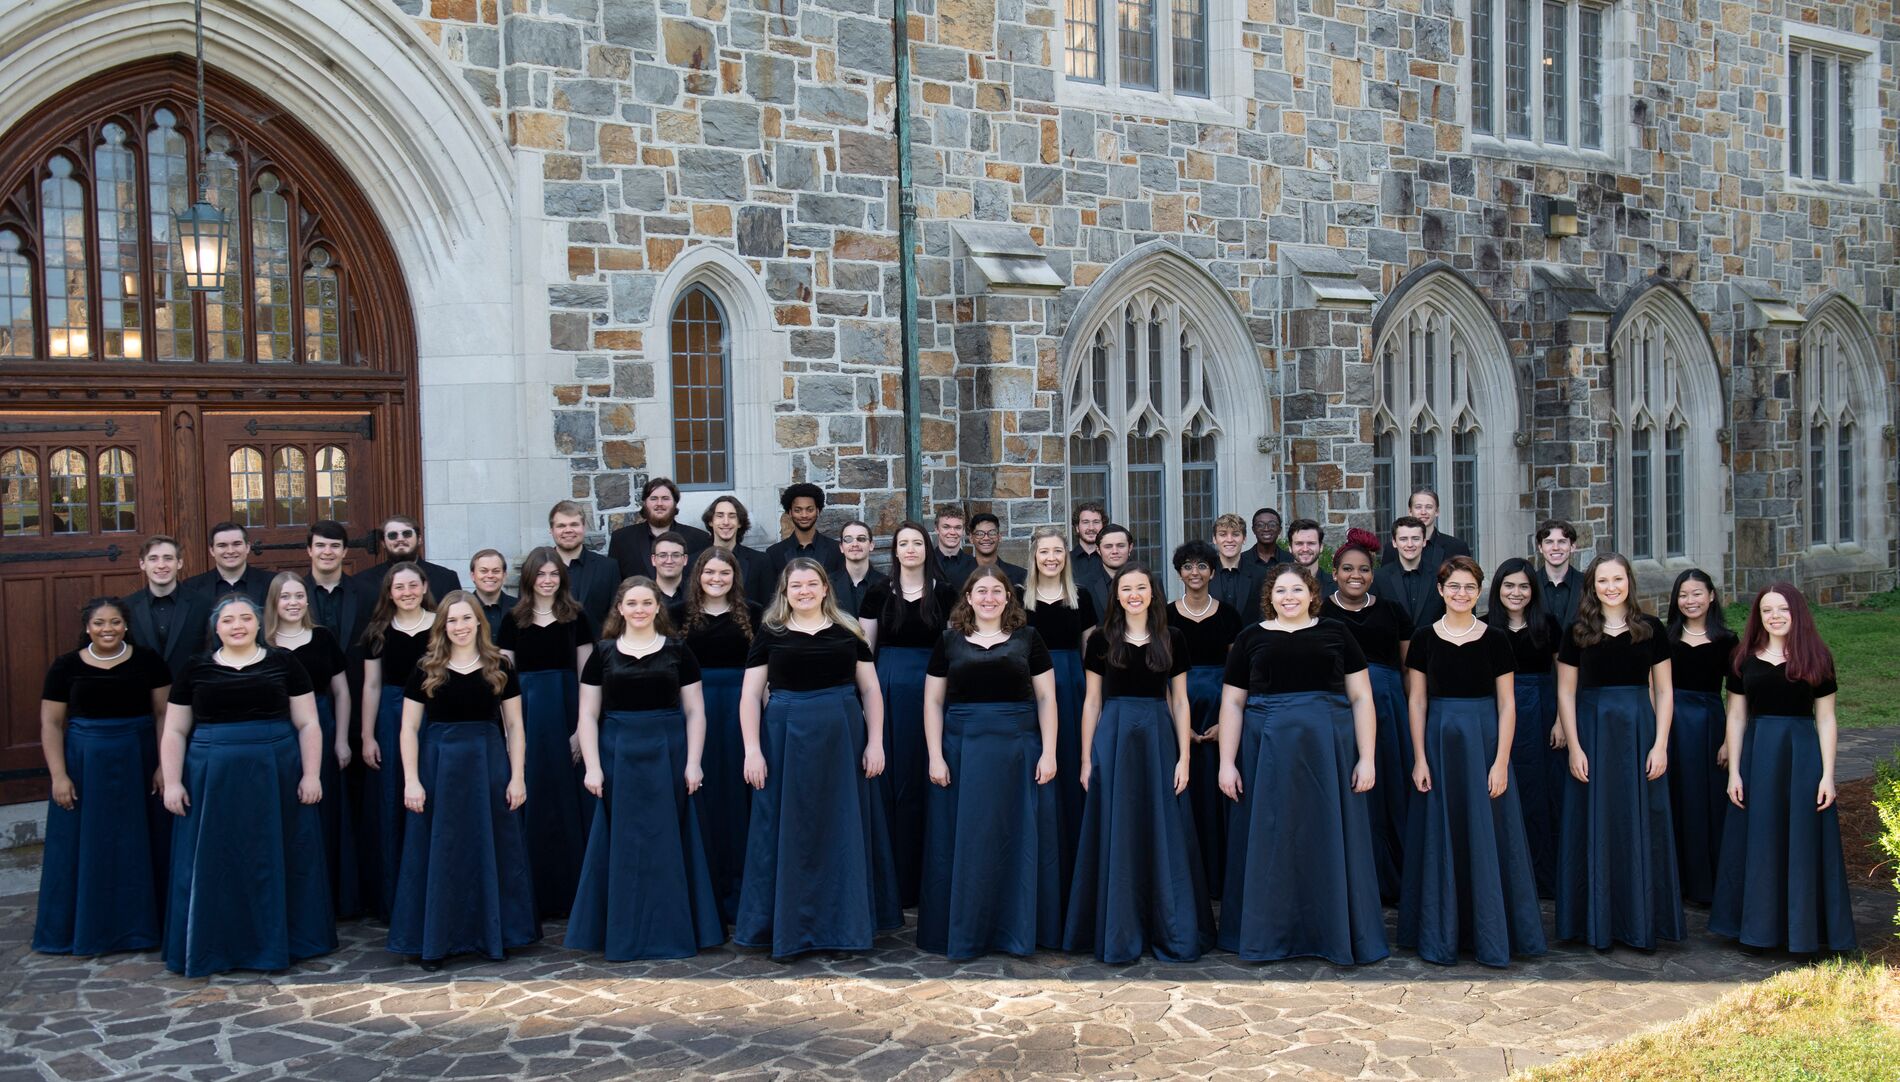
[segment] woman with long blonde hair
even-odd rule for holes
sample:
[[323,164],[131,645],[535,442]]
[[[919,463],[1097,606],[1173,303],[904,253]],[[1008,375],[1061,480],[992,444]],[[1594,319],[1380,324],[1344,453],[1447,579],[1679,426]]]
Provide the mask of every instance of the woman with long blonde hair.
[[333,903],[339,919],[360,915],[363,907],[358,874],[354,816],[350,815],[341,773],[352,759],[348,736],[352,706],[343,648],[329,629],[315,623],[305,582],[298,573],[286,571],[275,575],[268,588],[265,606],[265,642],[291,652],[310,677],[323,739],[321,780],[324,794],[319,806]]
[[1028,625],[1038,633],[1049,652],[1053,666],[1057,708],[1057,773],[1053,782],[1058,810],[1060,880],[1065,910],[1084,809],[1084,792],[1078,776],[1082,757],[1081,719],[1085,694],[1085,678],[1082,657],[1083,641],[1099,620],[1092,595],[1077,584],[1068,541],[1060,526],[1044,525],[1031,534],[1031,559],[1021,597]]
[[883,807],[873,781],[884,771],[883,702],[868,642],[856,622],[838,610],[825,568],[815,560],[798,556],[780,574],[777,595],[749,649],[740,708],[745,780],[754,788],[746,867],[733,941],[783,958],[815,950],[869,950],[876,933],[903,925]]
[[404,855],[391,916],[388,949],[418,959],[426,970],[437,970],[450,955],[473,952],[493,960],[540,938],[520,809],[526,800],[525,748],[519,679],[492,639],[476,594],[458,589],[444,597],[431,630],[426,651],[404,686],[400,744],[407,815]]

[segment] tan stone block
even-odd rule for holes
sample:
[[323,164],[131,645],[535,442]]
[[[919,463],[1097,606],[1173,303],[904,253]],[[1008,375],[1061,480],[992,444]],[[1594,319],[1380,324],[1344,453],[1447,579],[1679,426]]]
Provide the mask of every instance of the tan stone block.
[[921,444],[924,451],[932,453],[946,453],[956,450],[957,438],[956,426],[952,422],[931,418],[923,418]]
[[1214,176],[1214,160],[1212,155],[1196,150],[1191,149],[1187,151],[1185,162],[1180,167],[1181,174],[1185,179],[1196,180],[1212,180]]
[[654,271],[664,271],[682,251],[685,244],[684,239],[676,237],[651,237],[646,240],[645,248],[648,266]]
[[552,154],[545,157],[543,163],[544,180],[577,181],[583,179],[584,167],[580,158],[574,155]]
[[1152,227],[1158,232],[1179,232],[1184,229],[1185,199],[1180,194],[1156,195],[1151,202]]
[[896,237],[845,230],[841,230],[835,235],[832,251],[833,258],[843,260],[855,260],[885,262],[894,262],[898,257],[898,246]]
[[1279,168],[1272,166],[1264,166],[1261,170],[1260,188],[1261,196],[1261,209],[1264,214],[1276,213],[1280,207],[1282,192],[1282,178]]
[[600,270],[645,270],[644,255],[637,249],[616,246],[599,248],[597,252],[597,259]]
[[570,278],[578,278],[595,273],[595,250],[589,247],[573,246],[568,249],[568,271]]
[[642,349],[642,333],[634,330],[612,330],[604,329],[593,332],[593,348],[600,350],[611,350],[621,352],[632,352]]
[[724,21],[727,11],[727,5],[726,0],[692,0],[690,7],[691,14],[696,18],[712,23],[719,23]]
[[581,401],[583,388],[579,385],[558,385],[552,389],[558,405],[569,406],[575,406]]
[[1021,167],[1010,163],[990,162],[985,165],[985,174],[988,178],[1012,183],[1021,182]]
[[919,373],[927,377],[954,377],[957,360],[954,352],[941,350],[921,350],[919,356]]
[[601,407],[599,411],[599,424],[601,433],[609,435],[623,435],[635,432],[636,418],[634,407],[625,403],[612,403]]
[[660,141],[678,144],[698,144],[701,139],[701,129],[698,115],[694,112],[674,110],[661,110],[656,112],[655,119],[656,135]]
[[1440,122],[1435,125],[1435,145],[1437,150],[1455,152],[1462,148],[1462,129],[1456,124]]
[[803,448],[817,446],[819,431],[817,419],[808,415],[794,415],[775,417],[775,440],[782,449]]
[[477,0],[430,0],[430,18],[469,22],[477,22],[479,14]]
[[991,82],[979,83],[976,89],[976,106],[981,112],[996,113],[1009,109],[1010,90],[1007,84]]
[[642,147],[640,155],[641,164],[665,168],[671,168],[675,163],[675,154],[673,150],[653,147]]
[[1044,119],[1040,122],[1041,160],[1044,164],[1052,164],[1060,161],[1060,156],[1056,122],[1052,119]]
[[512,114],[509,119],[511,127],[513,144],[520,147],[557,150],[565,148],[566,121],[563,117],[550,113],[524,111]]
[[646,458],[643,442],[615,440],[609,440],[602,443],[602,461],[607,468],[618,470],[632,470],[645,468]]
[[781,137],[781,133],[783,121],[783,113],[775,107],[767,107],[762,114],[762,131],[765,138],[775,140]]
[[933,206],[930,217],[946,220],[954,220],[968,218],[973,212],[973,196],[971,192],[955,189],[937,189],[931,202]]
[[810,326],[812,322],[811,310],[807,305],[787,304],[774,307],[774,316],[776,324],[780,326]]
[[1306,114],[1296,110],[1289,110],[1282,113],[1281,117],[1283,131],[1292,135],[1303,135],[1307,133],[1308,123]]
[[631,78],[633,60],[631,50],[625,47],[598,45],[589,48],[586,69],[590,77],[625,81]]
[[678,19],[664,19],[662,25],[665,59],[674,66],[701,70],[710,70],[715,66],[716,52],[712,33],[704,26]]
[[597,137],[600,159],[605,164],[635,164],[639,159],[639,148],[632,129],[625,125],[603,124],[597,128]]
[[1250,22],[1266,24],[1275,24],[1278,20],[1277,6],[1275,0],[1247,0],[1247,17]]
[[722,204],[694,204],[692,211],[692,218],[694,231],[701,234],[720,237],[730,236],[732,229],[732,212],[729,206]]
[[996,15],[996,0],[940,0],[937,6],[938,22],[938,40],[940,44],[986,54],[993,49]]
[[1332,96],[1334,104],[1349,107],[1358,107],[1362,102],[1362,72],[1359,64],[1355,59],[1337,58],[1332,61]]

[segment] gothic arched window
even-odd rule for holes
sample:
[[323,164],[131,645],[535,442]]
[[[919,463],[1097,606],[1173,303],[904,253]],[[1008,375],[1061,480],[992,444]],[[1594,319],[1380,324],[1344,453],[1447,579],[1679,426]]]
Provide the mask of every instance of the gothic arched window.
[[1821,306],[1805,328],[1800,347],[1801,425],[1805,482],[1805,541],[1810,547],[1851,545],[1866,548],[1879,544],[1885,532],[1884,462],[1880,431],[1888,416],[1885,388],[1867,326],[1850,302],[1838,297]]
[[1721,424],[1720,394],[1713,354],[1697,319],[1684,301],[1672,292],[1659,286],[1646,293],[1620,320],[1612,342],[1614,460],[1610,471],[1615,494],[1617,549],[1633,560],[1690,560],[1714,574],[1721,561],[1720,520],[1723,487],[1707,483],[1720,467],[1715,433]]

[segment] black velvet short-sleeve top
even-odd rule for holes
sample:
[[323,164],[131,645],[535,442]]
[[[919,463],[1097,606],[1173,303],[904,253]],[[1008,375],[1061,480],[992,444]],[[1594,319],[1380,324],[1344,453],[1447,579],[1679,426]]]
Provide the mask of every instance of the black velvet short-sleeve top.
[[522,627],[511,617],[504,619],[495,639],[498,648],[513,651],[515,667],[519,672],[533,672],[571,670],[575,668],[578,649],[595,643],[596,631],[586,613],[580,613],[572,620]]
[[426,651],[432,625],[427,625],[413,635],[402,632],[392,625],[384,631],[381,645],[367,653],[366,657],[379,660],[381,664],[381,680],[384,687],[403,687]]
[[855,684],[857,663],[873,661],[872,651],[866,642],[841,625],[834,623],[814,634],[787,629],[774,630],[762,624],[755,632],[746,659],[746,668],[766,666],[769,688],[786,691],[813,691]]
[[172,683],[168,702],[190,707],[194,725],[281,719],[289,717],[290,698],[313,692],[307,673],[289,651],[274,647],[262,647],[266,656],[242,668],[230,668],[214,660],[214,652],[196,655]]
[[1035,608],[1027,610],[1028,626],[1036,630],[1049,650],[1080,650],[1082,634],[1088,629],[1097,625],[1099,621],[1092,596],[1085,590],[1077,587],[1077,606],[1071,607],[1065,603],[1038,601]]
[[1336,620],[1345,626],[1357,642],[1367,662],[1397,669],[1401,663],[1401,645],[1413,636],[1412,621],[1405,608],[1394,600],[1375,597],[1372,603],[1359,610],[1349,610],[1340,606],[1329,597],[1322,603],[1319,616],[1324,619]]
[[1228,656],[1223,682],[1230,686],[1246,688],[1251,696],[1308,692],[1344,693],[1346,676],[1366,670],[1368,662],[1359,642],[1345,623],[1322,618],[1312,625],[1294,632],[1267,629],[1258,622],[1242,630]]
[[1785,664],[1770,663],[1758,657],[1749,657],[1743,660],[1739,677],[1731,673],[1727,678],[1726,686],[1729,693],[1745,695],[1747,716],[1751,718],[1774,716],[1799,717],[1813,717],[1815,700],[1838,693],[1838,686],[1832,675],[1816,685],[1791,680],[1786,676]]
[[1649,636],[1641,643],[1633,642],[1628,631],[1604,639],[1589,648],[1579,646],[1574,636],[1575,625],[1564,634],[1557,661],[1579,668],[1579,688],[1635,686],[1648,687],[1652,667],[1671,660],[1671,644],[1661,621],[1645,614],[1632,615],[1649,626]]
[[1024,702],[1034,700],[1033,677],[1054,668],[1051,657],[1039,634],[1026,626],[1013,631],[1007,640],[990,647],[977,646],[955,629],[946,630],[934,648],[927,666],[927,675],[946,679],[945,700],[947,704],[986,702]]
[[1442,638],[1430,627],[1421,629],[1411,638],[1405,668],[1425,674],[1428,696],[1436,698],[1488,698],[1496,695],[1496,677],[1515,672],[1515,656],[1509,631],[1485,625],[1482,633],[1462,643],[1454,643]]
[[507,680],[499,695],[493,689],[480,669],[465,674],[450,669],[443,683],[431,694],[423,692],[424,674],[418,669],[412,673],[405,686],[403,698],[425,705],[427,724],[500,723],[502,703],[521,695],[517,671],[503,659],[502,665]]
[[1104,698],[1127,697],[1166,699],[1170,680],[1186,673],[1190,666],[1186,641],[1178,628],[1170,626],[1168,630],[1172,662],[1166,672],[1158,672],[1149,667],[1147,658],[1152,643],[1132,646],[1127,667],[1120,667],[1110,664],[1107,637],[1103,633],[1091,636],[1084,651],[1083,662],[1086,671],[1102,676],[1102,694]]
[[1542,636],[1533,635],[1530,626],[1517,631],[1505,630],[1510,639],[1515,658],[1515,672],[1521,675],[1543,674],[1551,671],[1563,637],[1563,630],[1556,618],[1544,613]]
[[666,709],[678,705],[680,688],[701,682],[701,668],[693,653],[678,639],[668,639],[661,649],[637,659],[622,652],[615,641],[604,642],[590,657],[581,674],[581,683],[602,687],[602,712]]
[[334,635],[327,627],[318,626],[312,629],[310,640],[290,650],[305,670],[316,693],[320,695],[330,695],[330,686],[334,677],[345,670],[346,663],[344,654]]
[[[741,669],[745,667],[751,638],[740,628],[733,612],[729,611],[704,618],[700,626],[685,633],[683,640],[701,669]],[[755,635],[762,624],[762,610],[756,603],[747,602],[750,632]]]
[[1677,691],[1719,693],[1732,670],[1733,654],[1740,641],[1733,632],[1723,632],[1706,643],[1694,644],[1680,640],[1671,643],[1672,687]]
[[152,691],[172,684],[172,675],[162,656],[155,650],[133,647],[129,657],[108,669],[86,664],[82,650],[60,655],[49,668],[44,678],[41,699],[66,705],[68,718],[99,719],[149,717],[153,712]]
[[[924,620],[922,609],[928,592],[914,601],[905,599],[894,580],[887,579],[866,590],[857,615],[859,619],[877,621],[878,647],[899,647],[932,649],[946,626],[949,615],[956,602],[954,589],[939,582],[934,591],[935,620]],[[887,614],[887,604],[893,606]]]
[[1170,606],[1170,628],[1179,630],[1187,643],[1190,667],[1225,666],[1229,649],[1242,628],[1243,622],[1238,611],[1223,602],[1211,601],[1216,610],[1197,621],[1180,615],[1180,605]]

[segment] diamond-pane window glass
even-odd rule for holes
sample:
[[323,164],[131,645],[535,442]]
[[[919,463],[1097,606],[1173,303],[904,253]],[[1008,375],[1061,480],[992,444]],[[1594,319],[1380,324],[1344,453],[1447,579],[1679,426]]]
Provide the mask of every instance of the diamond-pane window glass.
[[1124,314],[1122,353],[1123,370],[1124,409],[1131,408],[1139,400],[1139,352],[1141,340],[1140,328],[1141,324],[1132,305]]
[[266,525],[266,476],[264,456],[257,448],[241,447],[230,452],[229,463],[231,512],[230,520],[247,527]]
[[99,453],[97,460],[97,473],[100,532],[133,532],[137,531],[136,458],[132,451],[122,448],[110,448]]
[[311,249],[303,276],[304,356],[306,363],[339,365],[342,361],[341,327],[340,319],[341,299],[339,278],[328,251],[322,248]]
[[725,317],[716,299],[705,288],[696,286],[688,290],[675,307],[671,325],[671,357],[675,480],[683,486],[729,486],[728,346]]
[[1436,433],[1431,431],[1413,431],[1410,442],[1411,460],[1410,479],[1411,489],[1415,491],[1422,488],[1438,491],[1438,476],[1436,450]]
[[1160,436],[1145,437],[1130,435],[1127,439],[1129,504],[1127,525],[1134,534],[1133,558],[1153,569],[1161,567],[1166,526],[1164,512],[1166,503],[1164,447]]
[[341,446],[327,445],[317,449],[315,461],[316,513],[318,518],[346,522],[349,518],[347,463],[347,451]]
[[1671,427],[1664,434],[1664,502],[1664,542],[1665,554],[1670,557],[1680,557],[1686,554],[1686,495],[1684,465],[1684,430],[1679,427]]
[[1101,0],[1066,0],[1065,25],[1066,36],[1065,53],[1066,73],[1069,78],[1079,81],[1098,83],[1103,81],[1101,46]]
[[1789,161],[1788,168],[1790,175],[1797,177],[1804,176],[1805,144],[1802,137],[1804,129],[1804,54],[1797,50],[1790,50],[1788,68]]
[[1218,514],[1216,437],[1211,434],[1197,437],[1191,434],[1182,436],[1182,477],[1184,520],[1182,532],[1186,538],[1212,539],[1214,521]]
[[1094,402],[1106,412],[1109,404],[1109,383],[1108,379],[1109,357],[1108,331],[1104,329],[1097,334],[1095,342],[1091,348],[1090,365],[1090,381]]
[[223,291],[205,296],[204,307],[210,359],[218,361],[244,361],[244,289],[240,261],[237,257],[239,220],[242,212],[238,165],[231,155],[229,136],[214,134],[211,141],[211,153],[204,163],[208,180],[206,196],[208,202],[223,212],[233,232]]
[[1603,115],[1604,111],[1604,57],[1603,10],[1586,4],[1578,9],[1578,145],[1591,149],[1602,149],[1604,145]]
[[1451,527],[1455,529],[1457,536],[1475,551],[1479,550],[1478,487],[1478,466],[1477,433],[1475,429],[1467,428],[1453,435],[1451,502],[1450,507]]
[[88,279],[87,228],[84,190],[74,175],[74,163],[62,155],[51,158],[46,175],[40,186],[44,281],[48,321],[49,355],[58,358],[89,358],[91,354]]
[[99,251],[99,289],[101,310],[100,343],[104,358],[137,360],[143,357],[141,298],[143,276],[141,272],[139,188],[133,151],[126,143],[128,132],[115,122],[103,128],[101,144],[94,151],[94,191]]
[[256,355],[259,362],[285,362],[293,360],[293,321],[295,301],[291,293],[291,243],[288,201],[281,191],[281,184],[275,173],[259,173],[251,199],[251,247],[252,251]]
[[1543,5],[1543,121],[1545,142],[1560,145],[1568,142],[1566,107],[1568,92],[1567,53],[1568,21],[1566,3],[1546,1]]
[[20,234],[11,230],[0,230],[0,359],[32,359],[35,350],[34,313],[31,266],[23,251]]
[[1119,28],[1119,83],[1126,88],[1157,89],[1156,66],[1156,6],[1159,0],[1117,0]]
[[12,449],[0,453],[0,536],[11,537],[40,536],[41,526],[39,459],[32,452],[21,449]]
[[181,256],[173,237],[174,217],[192,202],[188,140],[176,127],[177,119],[167,108],[155,110],[153,126],[146,133],[146,157],[151,255],[154,267],[154,313],[156,333],[152,354],[159,360],[192,360],[195,354],[192,300],[186,285]]
[[1845,60],[1837,61],[1837,91],[1838,145],[1835,156],[1836,164],[1836,179],[1843,183],[1853,183],[1855,179],[1854,161],[1855,151],[1854,124],[1855,120],[1853,79],[1854,63]]
[[1395,491],[1396,485],[1396,474],[1394,458],[1395,434],[1388,428],[1380,431],[1375,435],[1373,443],[1373,503],[1377,533],[1385,534],[1396,515],[1397,499]]
[[1492,134],[1495,130],[1495,38],[1493,0],[1475,0],[1471,13],[1472,83],[1472,109],[1473,127],[1478,133]]
[[1815,53],[1809,59],[1811,157],[1809,164],[1810,175],[1817,179],[1829,178],[1829,157],[1828,96],[1830,81],[1828,74],[1829,58]]
[[281,447],[274,453],[272,467],[272,482],[275,505],[276,527],[308,524],[308,478],[306,472],[306,457],[304,451],[295,447]]
[[1828,443],[1826,431],[1821,425],[1812,425],[1809,429],[1809,505],[1808,524],[1811,544],[1818,545],[1827,543],[1827,469]]
[[1652,432],[1645,427],[1632,432],[1630,441],[1631,539],[1631,556],[1648,559],[1655,555],[1653,528],[1654,515],[1651,441]]
[[1208,26],[1206,0],[1173,0],[1173,84],[1176,91],[1185,94],[1204,97],[1208,95]]
[[1858,507],[1858,496],[1855,486],[1854,449],[1855,425],[1850,422],[1840,425],[1837,436],[1837,455],[1838,469],[1837,500],[1838,504],[1836,541],[1840,543],[1851,542],[1857,539],[1855,524]]
[[88,460],[86,454],[72,447],[52,451],[48,457],[48,487],[50,519],[53,534],[82,534],[91,532]]
[[1165,401],[1163,397],[1164,376],[1163,371],[1164,363],[1162,353],[1162,329],[1161,320],[1157,317],[1147,322],[1147,378],[1149,402],[1158,410],[1165,408]]
[[1108,509],[1108,516],[1111,520],[1114,514],[1109,483],[1109,460],[1108,437],[1085,438],[1078,435],[1070,437],[1070,522],[1074,519],[1075,508],[1086,502],[1098,502]]
[[1559,148],[1604,149],[1609,19],[1603,0],[1471,0],[1471,128],[1478,133]]
[[1508,135],[1518,138],[1529,138],[1531,131],[1530,100],[1530,58],[1532,54],[1531,27],[1532,0],[1504,0],[1506,11],[1505,71],[1506,75],[1505,107]]

